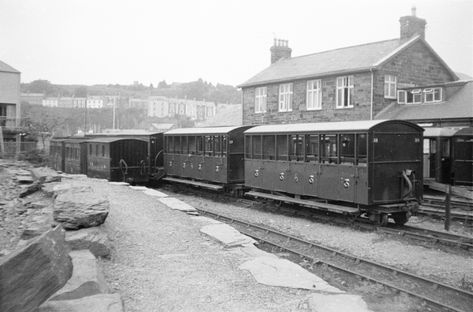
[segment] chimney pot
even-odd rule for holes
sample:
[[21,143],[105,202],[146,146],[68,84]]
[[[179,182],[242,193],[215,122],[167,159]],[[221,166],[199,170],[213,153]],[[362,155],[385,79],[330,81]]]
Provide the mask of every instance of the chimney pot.
[[414,5],[411,9],[411,15],[401,17],[399,20],[400,24],[400,39],[404,41],[409,39],[416,35],[420,35],[425,40],[425,32],[426,20],[416,17],[416,8]]
[[291,57],[292,49],[289,48],[288,44],[288,40],[278,39],[274,38],[273,41],[273,45],[270,49],[271,53],[271,64],[272,64],[279,60],[283,58],[289,58]]

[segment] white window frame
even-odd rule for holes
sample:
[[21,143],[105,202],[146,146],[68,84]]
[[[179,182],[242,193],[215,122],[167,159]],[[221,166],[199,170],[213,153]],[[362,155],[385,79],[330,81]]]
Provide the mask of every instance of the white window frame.
[[[428,88],[423,90],[424,96],[424,102],[426,103],[430,103],[441,102],[442,100],[442,88],[438,87],[434,88]],[[432,96],[432,100],[430,101],[427,100],[427,96],[430,95]],[[436,91],[438,91],[439,97],[437,100],[435,97]]]
[[[336,80],[336,108],[339,109],[349,108],[353,108],[353,104],[350,103],[354,100],[351,98],[352,94],[352,90],[354,96],[354,77],[355,76],[351,75],[349,76],[345,76],[337,77]],[[343,95],[341,99],[339,99],[339,90],[342,90],[342,93],[348,92],[347,100],[348,98],[348,103],[345,103],[344,99],[346,98]]]
[[306,104],[307,110],[321,110],[322,108],[322,98],[321,81],[322,80],[319,79],[315,80],[311,80],[307,81],[307,85]]
[[292,107],[293,89],[293,83],[287,83],[285,84],[280,84],[279,87],[279,112],[288,112],[292,111]]
[[259,87],[255,89],[255,113],[265,113],[266,111],[267,97],[267,87]]
[[[413,94],[413,99],[412,103],[407,103],[410,104],[418,104],[422,103],[422,90],[420,89],[414,89],[409,91]],[[415,101],[416,94],[417,95],[419,95],[419,101]]]
[[396,99],[397,83],[397,77],[393,75],[385,75],[384,86],[384,98],[391,99]]

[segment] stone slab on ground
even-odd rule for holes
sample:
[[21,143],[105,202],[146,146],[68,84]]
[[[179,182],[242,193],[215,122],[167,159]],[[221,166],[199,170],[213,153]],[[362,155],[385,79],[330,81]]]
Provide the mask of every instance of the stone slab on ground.
[[207,224],[222,224],[222,222],[208,217],[202,216],[191,216],[190,218],[195,221],[201,222]]
[[126,182],[122,182],[110,181],[109,183],[112,185],[128,186],[130,185],[130,184]]
[[44,182],[44,183],[57,182],[61,181],[61,178],[58,173],[54,170],[50,168],[46,167],[40,167],[36,168],[31,168],[30,170],[33,176],[37,179]]
[[321,291],[333,293],[342,293],[344,292],[335,287],[331,286],[322,279],[304,269],[298,265],[288,260],[271,257],[258,257],[241,264],[240,269],[251,271],[250,272],[258,282],[266,285],[275,286],[296,288]]
[[53,301],[49,301],[42,305],[38,310],[38,312],[124,312],[122,298],[117,294],[99,294],[78,299],[70,300]]
[[22,248],[0,259],[0,311],[5,312],[26,312],[33,311],[59,289],[65,285],[67,281],[71,276],[73,267],[71,259],[68,254],[69,250],[65,242],[65,236],[64,231],[60,226],[50,230],[39,237],[34,239]]
[[146,189],[148,190],[144,190],[144,192],[146,195],[158,197],[167,197],[168,195],[162,192],[156,190],[150,189]]
[[148,189],[147,187],[143,186],[134,186],[130,185],[129,187],[134,190],[144,191]]
[[205,234],[213,238],[228,247],[251,245],[257,242],[250,237],[242,234],[238,231],[232,227],[223,223],[219,224],[213,224],[207,225],[201,228],[200,232]]
[[108,258],[110,255],[110,243],[106,234],[102,231],[100,227],[94,227],[90,228],[82,229],[75,231],[70,231],[66,232],[66,241],[73,250],[87,249],[96,257],[103,257]]
[[312,312],[372,312],[372,310],[368,309],[367,305],[361,297],[357,295],[341,294],[328,295],[326,294],[314,293],[309,296],[307,301],[308,307]]
[[99,267],[95,256],[88,250],[78,250],[70,252],[70,255],[72,259],[73,267],[72,275],[66,285],[54,294],[49,300],[68,300],[77,299],[97,294],[109,293],[108,285],[105,283],[103,275]]
[[76,187],[64,192],[60,192],[54,200],[53,215],[54,220],[62,224],[65,229],[72,230],[97,226],[102,224],[105,220],[109,212],[109,200],[101,194],[94,192],[78,192]]
[[176,198],[172,197],[163,197],[165,198],[160,198],[158,199],[159,201],[167,206],[172,209],[181,211],[186,212],[198,212],[195,208],[188,204]]

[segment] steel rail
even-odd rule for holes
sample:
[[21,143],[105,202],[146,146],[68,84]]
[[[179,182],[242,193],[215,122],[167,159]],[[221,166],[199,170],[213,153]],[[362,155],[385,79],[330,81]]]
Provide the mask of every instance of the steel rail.
[[[410,295],[430,304],[450,311],[461,312],[467,312],[460,307],[442,303],[436,300],[395,285],[366,275],[343,267],[333,262],[326,260],[322,260],[307,253],[309,250],[316,249],[324,251],[334,256],[353,261],[357,266],[361,263],[376,268],[383,270],[382,274],[386,274],[405,277],[420,283],[426,284],[433,290],[437,290],[445,295],[445,291],[456,297],[455,302],[461,301],[461,306],[473,306],[473,293],[439,282],[429,279],[404,271],[382,264],[358,257],[312,242],[282,232],[258,225],[242,220],[206,210],[205,209],[197,208],[200,213],[210,216],[218,220],[226,221],[231,224],[239,224],[243,226],[241,232],[256,239],[290,252],[310,260],[315,264],[322,263],[339,270],[358,276],[362,278]],[[290,242],[295,242],[306,247],[302,252],[286,245]],[[271,235],[280,236],[286,242],[283,244],[272,241],[267,237]],[[251,231],[255,229],[265,234],[263,235],[258,235]],[[423,287],[417,287],[417,289],[423,289]]]

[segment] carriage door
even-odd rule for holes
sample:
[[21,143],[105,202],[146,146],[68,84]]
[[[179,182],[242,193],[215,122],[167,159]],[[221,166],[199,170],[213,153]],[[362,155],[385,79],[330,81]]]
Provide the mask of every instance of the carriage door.
[[358,178],[355,165],[355,134],[341,134],[338,136],[339,158],[339,169],[338,176],[340,180],[338,185],[338,189],[339,199],[349,202],[355,202],[356,187]]
[[435,179],[437,175],[436,172],[437,164],[437,138],[424,138],[423,149],[423,163],[424,165],[423,170],[423,174],[424,178],[430,178]]
[[450,145],[451,139],[449,138],[440,138],[440,151],[439,149],[440,156],[439,181],[443,183],[450,183],[451,181],[451,162],[450,149],[451,143]]

